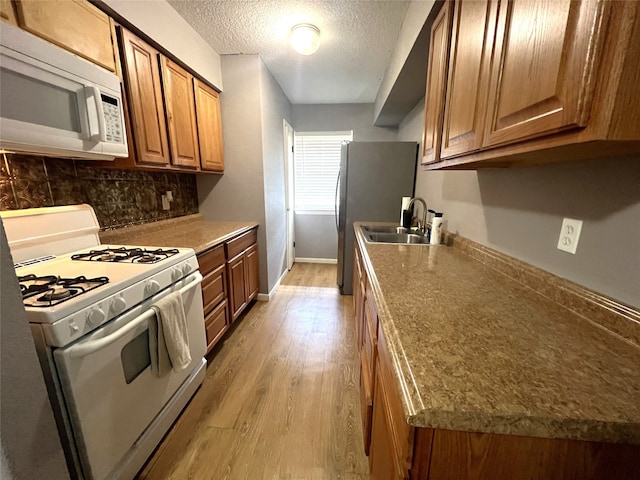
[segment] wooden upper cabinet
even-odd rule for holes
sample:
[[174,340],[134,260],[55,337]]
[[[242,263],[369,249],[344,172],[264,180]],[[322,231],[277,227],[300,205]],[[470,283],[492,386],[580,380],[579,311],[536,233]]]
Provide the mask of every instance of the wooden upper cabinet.
[[443,118],[443,107],[446,83],[450,33],[451,3],[446,1],[440,12],[435,19],[431,29],[425,99],[425,119],[422,152],[422,165],[438,161],[440,148]]
[[196,78],[194,78],[194,86],[195,102],[201,165],[202,170],[217,172],[224,172],[224,156],[221,117],[220,101],[218,92]]
[[[116,71],[116,66],[109,17],[86,0],[14,0],[17,15],[18,25],[22,28],[42,38],[89,60],[111,71]],[[3,0],[2,5],[3,12],[8,1]]]
[[125,84],[128,95],[128,105],[131,116],[133,133],[136,149],[136,159],[138,163],[160,166],[168,166],[170,161],[164,110],[158,63],[158,52],[145,42],[123,28],[119,28],[120,35],[124,57],[123,61]]
[[442,141],[440,157],[444,159],[479,149],[482,145],[486,103],[491,54],[493,47],[497,5],[495,1],[483,0],[464,0],[456,2],[453,17],[450,54],[445,102]]
[[171,157],[171,164],[178,166],[199,169],[200,161],[193,90],[193,76],[184,69],[164,56],[161,55],[163,88],[166,112],[167,116]]
[[605,3],[594,0],[501,0],[499,5],[495,46],[490,89],[488,97],[487,126],[484,142],[485,146],[500,145],[562,131],[586,126],[589,116],[594,89],[593,76],[601,48],[602,38],[600,34]]
[[13,6],[11,0],[0,0],[0,20],[1,20],[14,25],[17,25],[17,20]]

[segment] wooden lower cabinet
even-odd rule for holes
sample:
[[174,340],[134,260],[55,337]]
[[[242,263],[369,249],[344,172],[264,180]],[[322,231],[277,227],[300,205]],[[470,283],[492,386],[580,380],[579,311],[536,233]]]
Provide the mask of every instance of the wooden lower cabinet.
[[[202,287],[203,305],[207,346],[207,353],[212,349],[259,291],[259,269],[257,235],[257,228],[248,232],[204,252],[198,255],[199,268],[203,276]],[[230,258],[229,254],[235,255]]]
[[[359,327],[363,333],[363,344],[358,346],[361,363],[361,408],[365,449],[368,454],[372,480],[514,480],[518,479],[543,480],[640,480],[640,445],[630,445],[473,432],[412,427],[407,423],[400,391],[397,385],[395,369],[382,326],[377,317],[377,307],[370,292],[370,285],[367,281],[367,297],[364,302],[364,319]],[[373,312],[377,321],[375,334],[370,331]]]
[[507,480],[522,479],[549,480],[585,479],[596,480],[628,480],[640,478],[640,446],[558,439],[410,427],[406,421],[399,393],[392,375],[390,359],[383,333],[378,330],[378,351],[373,398],[373,412],[369,458],[372,478],[378,480],[396,479],[473,480]]
[[257,229],[254,229],[225,244],[227,258],[232,257],[227,262],[228,287],[229,291],[231,323],[235,321],[246,307],[250,301],[256,297],[259,290],[259,263],[257,237]]

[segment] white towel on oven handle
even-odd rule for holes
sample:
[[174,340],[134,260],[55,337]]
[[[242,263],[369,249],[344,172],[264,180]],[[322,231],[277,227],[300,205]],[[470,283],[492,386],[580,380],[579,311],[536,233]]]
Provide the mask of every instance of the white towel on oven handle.
[[186,316],[181,293],[176,291],[161,299],[150,307],[154,310],[157,321],[157,331],[156,335],[150,327],[150,353],[153,373],[154,358],[157,360],[156,374],[163,377],[168,371],[166,360],[167,355],[174,372],[179,372],[185,369],[191,362]]

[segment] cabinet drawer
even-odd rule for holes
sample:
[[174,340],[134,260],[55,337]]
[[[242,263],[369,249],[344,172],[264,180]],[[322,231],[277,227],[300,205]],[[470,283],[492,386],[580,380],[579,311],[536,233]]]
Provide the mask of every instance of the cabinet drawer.
[[222,265],[216,270],[205,276],[202,282],[202,288],[203,304],[205,315],[217,304],[226,297],[226,278],[225,265]]
[[383,391],[386,402],[386,413],[395,453],[398,465],[402,468],[404,476],[411,465],[413,450],[414,428],[409,425],[406,420],[402,403],[385,337],[379,325],[377,344],[377,370],[376,374],[379,381],[376,385],[376,389],[381,383],[384,387]]
[[204,277],[209,273],[215,270],[221,266],[225,264],[225,258],[224,245],[220,245],[197,256],[200,271]]
[[207,353],[209,352],[222,336],[228,328],[227,315],[227,301],[225,300],[212,311],[205,319],[205,326],[207,345]]
[[257,228],[250,231],[226,243],[227,258],[231,259],[233,258],[253,244],[257,242]]

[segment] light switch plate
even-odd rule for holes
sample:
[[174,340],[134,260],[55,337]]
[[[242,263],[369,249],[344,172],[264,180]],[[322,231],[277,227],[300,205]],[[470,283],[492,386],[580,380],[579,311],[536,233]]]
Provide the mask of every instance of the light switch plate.
[[163,210],[169,210],[170,208],[170,203],[168,197],[167,199],[167,195],[162,195],[161,198],[162,202],[162,206]]
[[557,247],[560,250],[575,254],[577,248],[583,222],[579,220],[568,218],[564,218],[563,221]]

